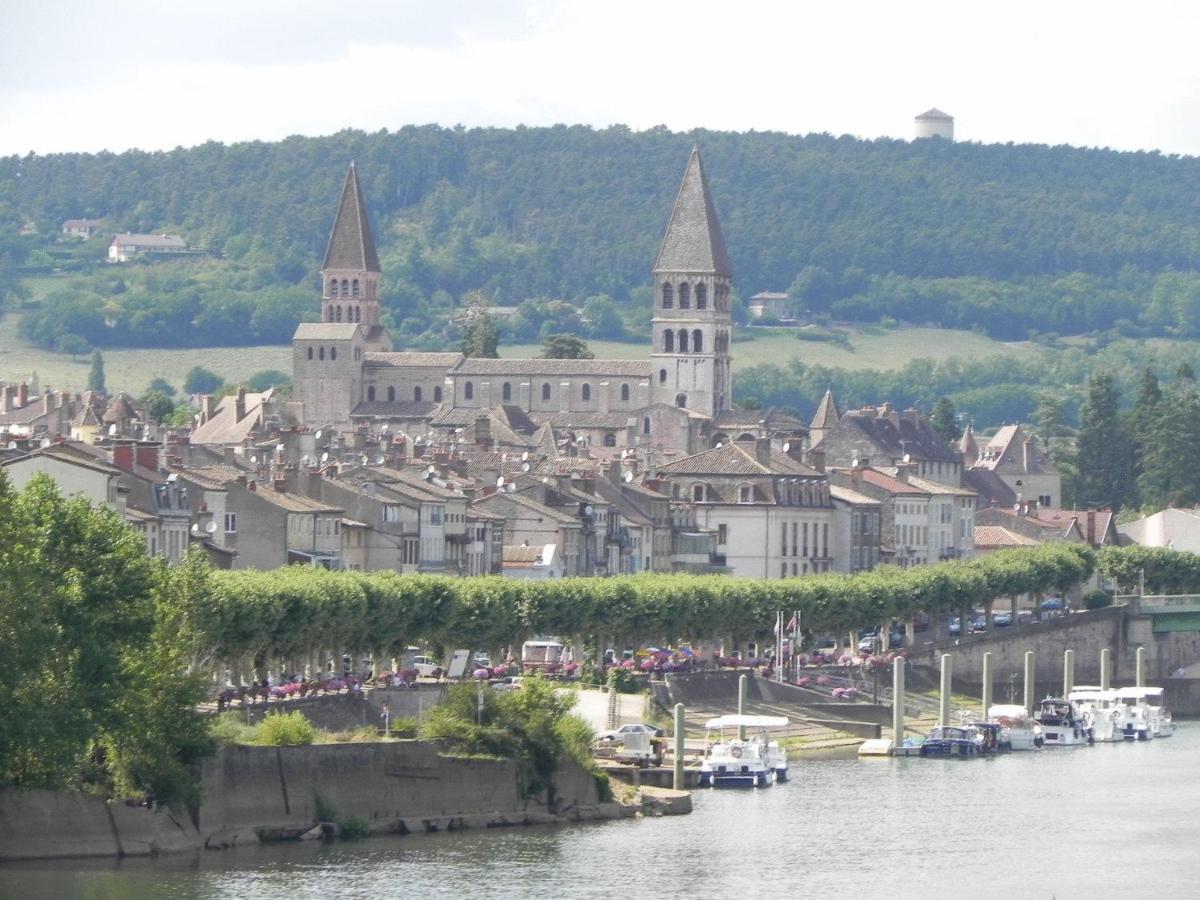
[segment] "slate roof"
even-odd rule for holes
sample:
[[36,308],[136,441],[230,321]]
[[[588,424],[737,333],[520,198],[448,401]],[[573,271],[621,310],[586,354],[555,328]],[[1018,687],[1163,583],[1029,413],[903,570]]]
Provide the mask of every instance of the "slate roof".
[[191,444],[207,444],[211,445],[240,444],[252,434],[260,423],[262,416],[262,406],[271,399],[273,388],[263,392],[247,392],[244,396],[244,415],[239,419],[236,414],[237,400],[236,395],[228,395],[222,398],[213,416],[191,432],[190,439]]
[[987,525],[977,525],[974,530],[974,546],[978,549],[984,549],[1029,546],[1037,546],[1040,542],[1034,539],[1019,534],[1001,526]]
[[931,108],[914,118],[918,119],[953,120],[953,117],[937,108]]
[[332,228],[322,269],[361,270],[380,273],[380,266],[355,166],[352,161],[348,169],[335,220]]
[[628,427],[634,415],[629,412],[611,413],[591,412],[535,412],[530,413],[531,420],[539,425],[548,423],[556,428],[592,428],[617,429]]
[[790,414],[772,407],[765,410],[751,410],[735,409],[718,411],[713,423],[717,428],[727,429],[743,428],[748,429],[764,428],[776,431],[808,431],[807,426],[800,420]]
[[392,402],[382,401],[362,401],[355,405],[351,412],[351,417],[418,419],[432,418],[442,404],[428,401],[396,401]]
[[1012,506],[1016,501],[1016,495],[1013,489],[991,470],[969,468],[962,471],[962,479],[964,484],[975,491],[979,498],[978,506],[982,509],[991,506],[998,506],[1003,507]]
[[50,457],[71,465],[75,465],[112,476],[117,476],[124,474],[122,470],[106,461],[98,458],[92,458],[81,455],[63,444],[53,444],[44,448],[40,447],[25,454],[4,460],[0,465],[7,466],[14,463],[40,457]]
[[182,237],[176,235],[124,233],[113,236],[112,242],[120,246],[133,246],[151,249],[174,250],[182,250],[188,247]]
[[797,462],[783,452],[772,449],[769,466],[763,465],[756,457],[754,444],[747,442],[728,442],[718,447],[658,466],[658,473],[670,475],[751,476],[789,475],[815,477],[821,475],[816,470]]
[[655,272],[709,273],[727,277],[732,277],[732,268],[721,231],[715,206],[707,182],[698,148],[693,148],[684,175],[653,270]]
[[881,506],[881,501],[851,489],[837,485],[830,484],[830,494],[833,499],[857,505],[874,506]]
[[450,369],[464,360],[463,354],[456,352],[401,351],[393,352],[368,352],[364,354],[365,365],[371,367],[381,366],[390,367],[430,367]]
[[[972,467],[993,470],[1000,468],[1003,464],[1008,463],[1022,469],[1028,474],[1056,473],[1057,469],[1042,450],[1038,448],[1036,439],[1029,438],[1019,425],[1006,425],[1001,427],[983,447]],[[1030,446],[1031,452],[1025,467],[1024,444],[1025,439],[1033,440]]]
[[979,449],[975,437],[972,424],[968,423],[960,440],[958,446],[959,450],[967,464],[973,464],[979,455]]
[[829,429],[841,419],[841,413],[837,406],[836,401],[831,389],[827,389],[818,406],[811,421],[810,428],[815,429]]
[[594,359],[584,360],[562,359],[510,359],[466,358],[454,370],[454,374],[468,376],[506,375],[517,376],[523,375],[536,376],[579,376],[584,375],[650,378],[652,363],[648,360],[612,360]]
[[342,507],[333,506],[313,499],[305,495],[288,491],[278,491],[272,486],[262,486],[256,491],[256,495],[272,505],[290,512],[345,512]]
[[475,501],[476,505],[499,504],[503,502],[510,502],[545,519],[567,526],[581,526],[580,520],[575,516],[545,505],[521,493],[495,493]]
[[918,416],[916,422],[899,413],[886,413],[872,414],[859,411],[848,411],[840,417],[839,425],[855,427],[878,448],[884,453],[900,460],[907,452],[912,458],[938,462],[960,463],[961,459],[933,430],[924,416]]
[[202,487],[215,490],[224,489],[231,483],[237,482],[240,477],[255,480],[245,472],[232,466],[218,465],[208,465],[176,470],[183,479],[193,482]]
[[293,340],[348,340],[353,338],[360,329],[360,324],[348,323],[309,322],[299,324],[294,334]]

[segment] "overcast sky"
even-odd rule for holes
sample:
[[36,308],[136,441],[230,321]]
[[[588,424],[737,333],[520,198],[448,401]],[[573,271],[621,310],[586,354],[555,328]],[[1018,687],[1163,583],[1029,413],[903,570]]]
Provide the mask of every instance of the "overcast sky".
[[913,116],[934,105],[955,116],[958,139],[986,142],[1037,142],[1200,154],[1200,3],[1054,0],[994,2],[859,2],[651,0],[184,0],[0,0],[0,154],[187,146],[213,139],[226,142],[429,123],[502,126],[564,123],[776,131],[910,137]]

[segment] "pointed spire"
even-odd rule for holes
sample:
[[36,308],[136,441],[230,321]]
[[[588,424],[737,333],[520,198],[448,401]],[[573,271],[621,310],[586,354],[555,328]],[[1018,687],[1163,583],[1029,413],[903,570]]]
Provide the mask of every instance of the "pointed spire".
[[348,169],[335,220],[330,236],[322,270],[360,270],[372,272],[381,272],[372,234],[366,213],[366,208],[354,163]]
[[830,429],[842,418],[831,389],[827,389],[816,411],[810,424],[810,429]]
[[979,456],[979,450],[974,435],[972,424],[969,421],[959,443],[959,450],[966,464],[969,465],[977,460]]
[[710,193],[698,148],[694,147],[689,160],[653,270],[659,272],[710,273],[727,277],[732,277],[732,269],[721,231],[714,202]]

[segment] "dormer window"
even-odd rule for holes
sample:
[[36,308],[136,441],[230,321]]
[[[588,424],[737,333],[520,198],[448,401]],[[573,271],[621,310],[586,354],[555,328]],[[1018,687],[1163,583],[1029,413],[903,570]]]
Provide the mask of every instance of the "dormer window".
[[738,485],[738,503],[750,503],[754,502],[754,487],[748,484]]
[[695,502],[705,502],[707,494],[705,484],[696,484],[692,486],[692,500]]

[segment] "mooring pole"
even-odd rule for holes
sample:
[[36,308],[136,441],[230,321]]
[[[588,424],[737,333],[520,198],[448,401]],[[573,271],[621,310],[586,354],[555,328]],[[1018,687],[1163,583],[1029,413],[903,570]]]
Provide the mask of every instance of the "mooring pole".
[[939,713],[939,726],[950,726],[952,658],[951,654],[941,654],[940,708]]
[[[748,680],[748,676],[744,675],[739,676],[738,691],[738,716],[745,715],[745,709]],[[746,740],[746,729],[744,725],[738,725],[738,740]]]
[[685,790],[684,774],[685,706],[681,703],[677,703],[674,708],[674,747],[673,786],[675,790]]
[[893,747],[898,748],[903,742],[905,726],[905,659],[899,656],[894,660],[893,679],[893,703],[892,707]]
[[1032,714],[1033,709],[1036,702],[1035,694],[1036,690],[1035,681],[1035,658],[1034,651],[1026,651],[1024,657],[1024,703],[1027,713]]
[[1136,686],[1141,687],[1145,686],[1145,648],[1140,646],[1136,649]]
[[993,678],[992,665],[993,653],[985,652],[982,659],[982,687],[981,694],[982,720],[986,721],[993,697]]
[[1100,686],[1101,690],[1110,690],[1110,660],[1111,652],[1109,648],[1103,648],[1100,653]]
[[1071,648],[1064,651],[1063,664],[1063,699],[1067,698],[1074,687],[1074,652]]

